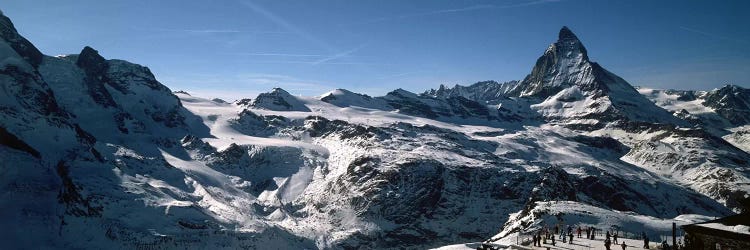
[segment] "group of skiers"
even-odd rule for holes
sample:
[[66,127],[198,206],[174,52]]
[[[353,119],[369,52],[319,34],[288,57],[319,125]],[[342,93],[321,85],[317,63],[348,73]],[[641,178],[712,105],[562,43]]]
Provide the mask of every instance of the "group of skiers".
[[[532,235],[533,243],[534,246],[542,247],[542,244],[549,244],[546,242],[550,241],[552,246],[556,246],[556,239],[560,240],[564,243],[568,243],[572,244],[574,239],[574,235],[577,235],[577,238],[582,238],[582,235],[585,231],[586,239],[594,240],[599,229],[592,227],[583,227],[579,226],[575,229],[571,224],[566,227],[558,225],[552,227],[546,226]],[[619,246],[624,250],[629,246],[623,241],[619,241],[619,231],[606,231],[604,241],[604,245],[607,250],[611,250],[611,247],[620,245]],[[675,246],[670,246],[665,239],[661,244],[661,249],[676,250],[681,250],[685,248],[680,242]],[[648,250],[650,241],[648,236],[645,232],[641,232],[641,237],[644,243],[643,248]],[[686,244],[688,242],[687,237],[685,241]]]
[[[564,243],[568,242],[572,245],[574,237],[574,229],[578,238],[582,238],[582,233],[586,232],[586,239],[594,240],[596,236],[595,236],[598,229],[594,227],[586,227],[582,228],[579,225],[575,230],[572,225],[568,225],[566,228],[556,225],[552,228],[545,226],[543,229],[533,234],[532,238],[534,246],[542,247],[542,244],[547,244],[547,240],[551,240],[551,245],[556,246],[556,236]],[[611,233],[608,230],[605,235],[605,240],[604,242],[606,250],[610,250],[614,239],[614,244],[618,244],[618,233]],[[628,245],[623,241],[620,245],[623,250],[625,250]]]

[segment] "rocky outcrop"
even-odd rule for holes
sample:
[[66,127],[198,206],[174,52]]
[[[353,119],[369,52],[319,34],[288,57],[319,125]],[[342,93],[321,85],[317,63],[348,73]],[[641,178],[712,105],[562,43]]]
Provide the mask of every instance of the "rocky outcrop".
[[276,111],[295,111],[310,112],[310,109],[306,106],[299,100],[284,90],[280,88],[275,88],[270,92],[266,93],[262,93],[257,97],[250,102],[249,106],[254,108],[271,110]]
[[746,89],[735,85],[725,85],[724,87],[707,92],[702,98],[704,101],[702,102],[705,106],[713,108],[715,112],[736,126],[750,124],[750,89]]

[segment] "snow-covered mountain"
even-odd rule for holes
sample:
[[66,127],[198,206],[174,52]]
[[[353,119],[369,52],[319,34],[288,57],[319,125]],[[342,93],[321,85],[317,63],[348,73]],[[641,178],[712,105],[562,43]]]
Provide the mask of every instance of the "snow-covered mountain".
[[519,81],[512,81],[501,83],[494,81],[481,81],[468,86],[455,85],[453,88],[449,88],[442,84],[440,85],[438,89],[432,89],[425,92],[422,94],[439,98],[462,97],[482,103],[496,103],[501,100],[507,99],[508,93],[518,85]]
[[[317,97],[294,96],[280,88],[233,103],[175,92],[158,82],[148,68],[120,60],[108,60],[88,46],[77,55],[45,56],[17,32],[8,18],[0,19],[0,175],[1,234],[14,239],[11,248],[169,248],[273,248],[290,249],[422,248],[488,239],[501,242],[512,234],[530,230],[555,217],[574,223],[584,211],[596,212],[585,218],[623,224],[691,217],[727,215],[747,208],[750,161],[742,131],[747,107],[746,91],[736,89],[677,95],[640,88],[639,92],[622,79],[589,61],[585,47],[569,29],[564,28],[524,80],[501,83],[491,81],[415,93],[399,89],[379,98],[337,89]],[[689,111],[691,116],[674,111],[670,105]],[[701,117],[694,109],[716,113]]]
[[673,113],[673,115],[689,122],[695,126],[702,128],[716,136],[721,137],[728,142],[746,152],[750,152],[750,90],[734,85],[725,85],[724,87],[708,91],[661,90],[645,88],[639,88],[639,92],[661,107]]

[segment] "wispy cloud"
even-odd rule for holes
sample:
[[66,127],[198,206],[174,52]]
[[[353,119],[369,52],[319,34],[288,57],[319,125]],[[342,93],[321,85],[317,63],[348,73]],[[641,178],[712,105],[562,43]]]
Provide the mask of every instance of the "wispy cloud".
[[289,32],[293,33],[327,50],[332,51],[336,51],[332,46],[320,39],[310,34],[299,28],[295,25],[289,22],[285,19],[278,15],[249,0],[240,0],[239,3],[265,18],[270,21],[281,27]]
[[366,62],[356,61],[349,61],[341,62],[329,61],[321,62],[317,61],[293,60],[259,60],[257,61],[245,61],[245,63],[269,64],[296,64],[319,65],[365,65],[372,66],[370,65],[392,66],[397,64],[389,63]]
[[[285,19],[279,15],[268,10],[250,0],[240,0],[239,3],[288,31],[295,34],[312,43],[320,47],[324,50],[330,53],[341,51],[328,43],[305,31]],[[280,61],[276,63],[305,63],[313,65],[328,64],[364,65],[368,65],[368,63],[348,62],[331,62],[348,56],[363,48],[365,45],[358,46],[360,47],[345,51],[336,53],[314,61]],[[318,55],[300,55],[280,53],[257,53],[260,54],[265,54],[262,56],[271,56],[274,54],[278,54],[275,56],[304,57],[314,57]]]
[[680,29],[690,32],[717,39],[728,41],[744,43],[749,43],[748,41],[734,38],[721,35],[705,31],[687,27],[683,26],[679,26]]
[[333,55],[328,57],[323,58],[312,63],[313,65],[317,65],[323,63],[324,63],[342,58],[347,57],[353,53],[354,53],[360,50],[366,46],[366,45],[363,44],[355,48],[339,53]]
[[497,6],[497,8],[512,8],[529,6],[543,4],[559,2],[564,1],[562,0],[536,0],[534,1],[530,1],[516,4],[512,4],[508,5]]
[[345,26],[368,24],[400,20],[421,17],[439,15],[444,14],[464,12],[491,9],[503,9],[521,7],[542,4],[557,2],[563,1],[561,0],[536,0],[534,1],[526,1],[514,4],[504,5],[482,4],[459,8],[445,9],[436,10],[416,13],[405,14],[396,16],[384,17],[369,20],[360,22],[345,24]]
[[239,53],[225,53],[223,54],[258,57],[266,57],[293,58],[300,58],[296,60],[275,60],[253,61],[259,63],[273,63],[296,64],[308,64],[313,65],[328,64],[351,65],[368,65],[373,63],[361,62],[339,61],[339,59],[351,57],[356,52],[367,46],[364,44],[355,48],[345,51],[333,54],[303,54],[291,53],[261,52]]
[[172,32],[186,33],[203,34],[238,34],[242,33],[263,34],[290,34],[290,32],[284,31],[255,30],[226,29],[219,28],[215,29],[203,29],[181,28],[138,28],[134,27],[134,29],[144,31]]
[[375,78],[376,79],[382,80],[383,79],[401,79],[407,76],[408,76],[423,72],[424,71],[412,71],[410,72],[404,72],[395,74],[387,75]]
[[325,57],[328,55],[318,54],[303,54],[283,53],[230,53],[234,55],[256,56],[260,56],[279,57]]

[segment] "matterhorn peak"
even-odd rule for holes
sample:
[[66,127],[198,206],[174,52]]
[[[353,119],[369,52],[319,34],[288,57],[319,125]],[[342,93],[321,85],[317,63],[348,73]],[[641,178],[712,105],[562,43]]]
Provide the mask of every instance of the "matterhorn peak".
[[558,41],[551,45],[550,48],[554,50],[557,54],[562,56],[566,58],[572,58],[581,55],[581,59],[584,61],[588,61],[587,51],[581,42],[578,38],[567,26],[563,26],[559,32]]
[[559,33],[558,40],[564,40],[573,39],[578,40],[577,36],[566,26],[563,26],[560,31]]

